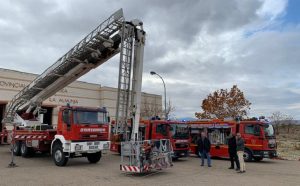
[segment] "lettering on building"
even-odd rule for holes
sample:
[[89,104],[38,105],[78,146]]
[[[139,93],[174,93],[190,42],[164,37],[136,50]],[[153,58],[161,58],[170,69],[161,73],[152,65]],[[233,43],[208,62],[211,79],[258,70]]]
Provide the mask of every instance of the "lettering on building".
[[[20,90],[27,86],[30,83],[26,83],[16,82],[10,81],[0,80],[0,87],[9,88],[18,89]],[[64,88],[59,91],[57,92],[60,93],[68,93],[68,90],[65,88]]]
[[11,88],[20,89],[25,87],[27,85],[24,83],[15,82],[5,81],[0,81],[0,87],[4,87]]
[[59,98],[55,97],[50,97],[48,100],[48,101],[53,103],[60,104],[64,105],[68,103],[72,105],[78,105],[79,102],[78,99],[67,98],[63,98],[57,97]]

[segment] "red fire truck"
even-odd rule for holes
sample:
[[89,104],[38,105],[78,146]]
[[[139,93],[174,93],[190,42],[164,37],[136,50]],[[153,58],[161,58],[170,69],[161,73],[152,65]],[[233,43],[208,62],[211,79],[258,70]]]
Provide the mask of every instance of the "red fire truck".
[[[109,129],[107,111],[103,108],[95,108],[73,107],[68,106],[66,107],[60,107],[58,114],[58,121],[57,128],[53,129],[52,125],[47,125],[45,124],[27,127],[18,127],[14,132],[14,147],[13,151],[16,156],[22,155],[20,156],[27,157],[33,155],[36,151],[43,152],[51,152],[55,164],[59,166],[64,166],[67,162],[69,158],[82,157],[86,157],[90,163],[95,163],[99,161],[101,157],[101,150],[109,149],[109,143],[108,139]],[[33,118],[28,118],[31,122],[35,122]]]
[[[163,120],[141,120],[139,127],[139,134],[140,140],[165,139],[169,139],[172,145],[173,151],[173,156],[172,154],[173,159],[177,159],[183,157],[187,157],[189,154],[189,145],[190,141],[188,125],[184,122]],[[117,135],[111,134],[111,151],[121,153],[121,142],[124,140],[122,135]],[[114,130],[114,124],[112,124],[112,133]],[[131,131],[131,127],[129,126],[127,131]]]
[[198,156],[197,142],[199,135],[201,131],[207,132],[209,138],[211,142],[211,157],[217,157],[228,158],[229,156],[228,152],[227,137],[229,133],[235,134],[239,132],[245,141],[245,150],[244,157],[246,161],[253,161],[251,160],[259,161],[265,158],[272,158],[277,156],[276,147],[276,140],[273,126],[265,120],[255,121],[238,121],[210,120],[206,120],[202,121],[198,120],[199,121],[191,121],[187,122],[190,128],[191,132],[191,139],[190,150]]

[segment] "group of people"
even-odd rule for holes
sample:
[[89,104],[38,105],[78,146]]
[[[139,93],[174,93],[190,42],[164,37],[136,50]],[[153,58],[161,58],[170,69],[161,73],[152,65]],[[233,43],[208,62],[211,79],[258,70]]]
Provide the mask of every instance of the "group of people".
[[[240,133],[237,133],[235,137],[232,133],[230,133],[227,138],[228,142],[228,151],[230,159],[231,165],[228,169],[234,169],[234,162],[236,165],[236,171],[239,173],[244,173],[246,172],[245,168],[245,164],[243,154],[244,156],[245,143]],[[201,155],[201,166],[204,166],[204,160],[206,156],[207,160],[208,167],[212,167],[210,155],[211,144],[205,132],[201,132],[201,135],[197,142],[199,154]]]

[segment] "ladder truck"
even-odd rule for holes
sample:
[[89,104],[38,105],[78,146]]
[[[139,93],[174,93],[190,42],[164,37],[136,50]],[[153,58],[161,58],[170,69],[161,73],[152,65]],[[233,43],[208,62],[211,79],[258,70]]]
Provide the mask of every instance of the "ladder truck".
[[[59,108],[57,126],[55,129],[48,125],[41,122],[41,117],[45,111],[41,107],[44,100],[52,96],[57,92],[91,70],[99,66],[117,54],[121,52],[121,58],[128,58],[129,53],[124,53],[123,51],[131,50],[126,43],[133,40],[134,35],[130,35],[125,28],[129,25],[131,29],[135,29],[137,21],[134,20],[130,22],[125,21],[122,9],[120,9],[103,22],[59,59],[51,66],[13,97],[6,109],[2,123],[7,127],[13,127],[11,134],[12,153],[15,155],[29,156],[36,152],[50,152],[56,166],[65,166],[69,158],[82,157],[87,157],[90,163],[97,163],[101,157],[101,151],[105,149],[109,149],[109,120],[108,113],[105,108],[98,108],[76,107],[68,105]],[[126,64],[121,60],[120,68],[126,68]]]
[[172,166],[172,147],[169,139],[146,140],[142,140],[141,135],[139,134],[141,99],[142,78],[143,70],[143,60],[145,40],[145,32],[143,29],[143,23],[138,20],[134,20],[123,25],[122,30],[120,58],[118,89],[116,109],[116,126],[113,135],[122,136],[121,143],[121,159],[120,170],[125,172],[140,173],[144,173],[156,169],[160,170]]

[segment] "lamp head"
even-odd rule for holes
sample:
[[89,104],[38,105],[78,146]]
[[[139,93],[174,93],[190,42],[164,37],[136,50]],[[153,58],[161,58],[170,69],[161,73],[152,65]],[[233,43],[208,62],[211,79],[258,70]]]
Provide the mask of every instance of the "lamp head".
[[151,75],[155,75],[157,73],[153,71],[150,72]]

